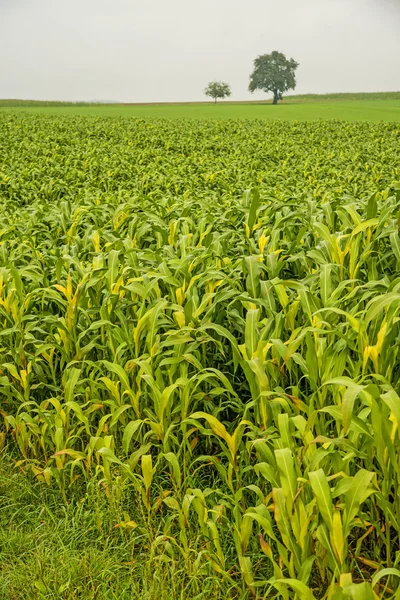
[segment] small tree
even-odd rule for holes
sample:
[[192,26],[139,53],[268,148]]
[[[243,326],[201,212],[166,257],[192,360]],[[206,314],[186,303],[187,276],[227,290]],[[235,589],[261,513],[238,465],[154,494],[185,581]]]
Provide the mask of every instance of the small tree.
[[219,81],[215,81],[209,83],[207,87],[204,91],[205,95],[212,97],[217,103],[217,99],[223,99],[231,95],[231,90],[229,84]]
[[274,50],[271,54],[266,54],[258,56],[254,61],[254,70],[250,77],[249,91],[253,92],[257,89],[273,93],[273,104],[277,104],[279,99],[281,100],[284,92],[295,88],[296,84],[295,72],[299,64],[293,59],[287,59],[285,55]]

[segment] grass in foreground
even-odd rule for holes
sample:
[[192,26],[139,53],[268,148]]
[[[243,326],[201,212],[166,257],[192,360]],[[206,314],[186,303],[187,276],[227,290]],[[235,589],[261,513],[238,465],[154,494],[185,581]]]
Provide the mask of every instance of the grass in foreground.
[[[44,486],[21,469],[13,467],[13,462],[3,453],[0,457],[0,600],[130,600],[134,599],[153,600],[183,600],[200,598],[204,600],[222,600],[239,597],[229,595],[227,588],[223,589],[217,577],[188,577],[187,566],[183,560],[153,557],[151,549],[157,534],[150,535],[146,516],[140,510],[140,505],[120,480],[116,480],[111,491],[112,496],[109,500],[96,479],[82,489],[77,488],[66,504],[57,488]],[[134,526],[118,527],[122,514],[131,511],[136,521]]]

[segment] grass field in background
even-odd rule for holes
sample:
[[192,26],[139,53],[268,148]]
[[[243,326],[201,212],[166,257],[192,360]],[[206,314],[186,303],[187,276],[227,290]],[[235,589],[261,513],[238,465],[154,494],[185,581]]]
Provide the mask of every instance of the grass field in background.
[[[400,100],[400,91],[391,91],[392,92],[338,93],[316,94],[311,93],[307,94],[301,94],[285,95],[284,99],[284,103],[301,103],[313,101],[323,102],[328,101],[344,101],[367,100],[371,101],[378,100]],[[84,106],[101,104],[101,102],[69,101],[45,100],[9,99],[0,99],[0,106],[8,107],[23,106]],[[116,102],[107,102],[102,104],[122,106],[155,104],[162,105],[168,104],[189,105],[194,103],[181,101],[182,102],[157,102],[153,103],[145,102],[128,103]],[[226,100],[223,104],[272,104],[272,98],[267,98],[261,101],[255,100],[248,101]],[[194,104],[209,104],[214,102],[211,100],[200,102],[195,102]]]
[[400,122],[400,95],[394,93],[374,99],[344,99],[339,95],[331,95],[329,100],[319,100],[318,96],[298,97],[290,98],[276,106],[264,102],[234,103],[207,103],[124,105],[92,104],[23,103],[15,101],[8,106],[6,102],[0,103],[0,109],[7,107],[7,110],[24,111],[41,114],[95,116],[179,119],[183,118],[200,119],[246,119],[311,121],[322,119],[377,122],[381,121],[392,122]]
[[376,100],[400,100],[400,92],[371,92],[345,93],[311,94],[302,94],[288,95],[283,99],[289,102],[329,101],[363,101],[367,100],[371,101]]

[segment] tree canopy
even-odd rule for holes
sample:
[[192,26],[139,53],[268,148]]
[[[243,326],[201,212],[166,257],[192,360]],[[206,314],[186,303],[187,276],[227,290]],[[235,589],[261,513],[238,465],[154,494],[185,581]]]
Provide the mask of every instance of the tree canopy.
[[254,69],[250,77],[249,91],[261,90],[273,93],[273,104],[277,104],[279,99],[281,99],[284,92],[295,88],[296,84],[295,72],[299,64],[293,58],[287,59],[285,55],[276,51],[274,51],[269,54],[260,55],[254,61]]
[[222,99],[231,95],[231,90],[229,84],[224,82],[218,81],[214,81],[209,83],[207,87],[204,91],[205,95],[210,96],[217,102],[217,99]]

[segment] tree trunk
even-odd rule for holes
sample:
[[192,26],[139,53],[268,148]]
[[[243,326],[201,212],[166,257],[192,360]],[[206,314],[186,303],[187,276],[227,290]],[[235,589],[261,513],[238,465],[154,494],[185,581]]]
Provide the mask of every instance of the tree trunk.
[[215,103],[217,103],[217,97],[215,97]]
[[274,89],[273,92],[274,96],[273,97],[273,103],[274,105],[278,104],[278,90]]

